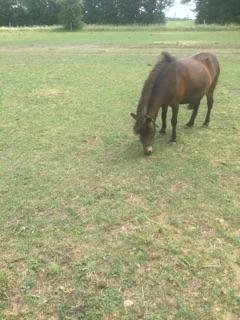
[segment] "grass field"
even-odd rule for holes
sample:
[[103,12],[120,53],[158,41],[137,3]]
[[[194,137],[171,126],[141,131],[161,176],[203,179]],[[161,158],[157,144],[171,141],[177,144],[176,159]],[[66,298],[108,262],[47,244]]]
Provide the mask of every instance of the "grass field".
[[[88,31],[69,33],[48,31],[0,30],[0,72],[1,78],[0,101],[0,319],[9,320],[63,319],[106,320],[134,319],[157,320],[173,319],[236,320],[240,318],[240,177],[239,116],[240,31],[231,28],[220,31],[163,31],[159,30],[120,31]],[[215,103],[209,129],[201,128],[206,112],[206,100],[202,102],[195,127],[188,131],[184,127],[191,114],[184,106],[180,108],[177,145],[169,145],[170,126],[166,137],[156,137],[153,156],[144,158],[140,143],[132,131],[133,123],[129,115],[135,108],[144,81],[161,50],[167,50],[179,57],[205,50],[216,53],[221,65],[221,76],[215,95]]]

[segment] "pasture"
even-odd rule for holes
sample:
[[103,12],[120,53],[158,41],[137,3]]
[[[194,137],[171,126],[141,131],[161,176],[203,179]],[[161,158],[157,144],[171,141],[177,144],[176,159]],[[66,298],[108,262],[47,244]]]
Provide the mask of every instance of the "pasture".
[[[0,30],[0,245],[0,319],[8,320],[65,319],[103,320],[126,319],[164,320],[171,319],[237,320],[240,316],[240,167],[239,163],[240,151],[239,141],[240,105],[239,85],[240,63],[240,29],[202,30],[151,29],[127,30],[99,30],[91,28],[81,32],[67,33],[50,30]],[[167,136],[156,135],[153,156],[143,157],[141,144],[133,133],[133,122],[129,114],[135,110],[144,81],[162,49],[180,57],[202,51],[209,51],[217,55],[221,66],[220,80],[216,89],[211,121],[208,129],[201,127],[206,111],[206,98],[202,101],[194,128],[184,129],[191,112],[183,105],[179,111],[177,145],[168,144],[171,128],[169,118]]]

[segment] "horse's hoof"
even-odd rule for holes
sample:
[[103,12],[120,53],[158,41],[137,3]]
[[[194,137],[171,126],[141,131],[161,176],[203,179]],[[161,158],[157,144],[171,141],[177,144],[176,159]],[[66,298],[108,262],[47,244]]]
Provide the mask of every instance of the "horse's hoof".
[[203,123],[202,127],[204,128],[208,128],[209,123]]
[[193,126],[193,124],[187,123],[185,126],[186,129],[192,128]]
[[176,144],[176,142],[177,144],[176,139],[170,139],[169,142],[169,144]]
[[160,135],[166,135],[166,131],[163,131],[161,130],[159,131]]

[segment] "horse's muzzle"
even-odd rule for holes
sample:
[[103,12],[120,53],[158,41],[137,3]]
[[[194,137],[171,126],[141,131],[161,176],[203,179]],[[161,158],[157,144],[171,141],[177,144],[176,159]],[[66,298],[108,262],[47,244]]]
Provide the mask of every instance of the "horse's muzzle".
[[144,154],[149,156],[150,155],[152,154],[153,150],[154,149],[150,146],[144,146]]

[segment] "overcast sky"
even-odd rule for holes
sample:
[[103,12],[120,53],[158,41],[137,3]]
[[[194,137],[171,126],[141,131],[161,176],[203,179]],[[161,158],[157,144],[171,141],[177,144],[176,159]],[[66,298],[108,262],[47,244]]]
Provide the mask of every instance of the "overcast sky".
[[175,1],[174,5],[167,10],[165,12],[167,17],[176,18],[189,18],[194,19],[195,17],[195,13],[191,10],[194,9],[194,5],[192,4],[185,5],[181,4],[181,0],[175,0]]

